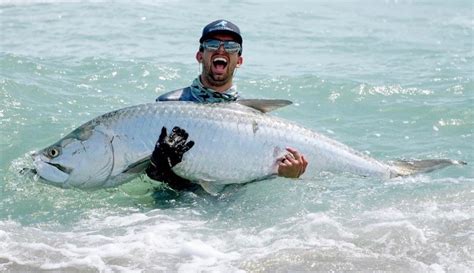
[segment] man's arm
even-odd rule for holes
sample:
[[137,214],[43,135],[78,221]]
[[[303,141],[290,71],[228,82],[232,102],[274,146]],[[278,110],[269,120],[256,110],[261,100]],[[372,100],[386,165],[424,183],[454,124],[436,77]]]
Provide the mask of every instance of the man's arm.
[[196,186],[188,180],[178,176],[172,170],[173,167],[182,161],[183,154],[193,147],[194,143],[193,141],[187,142],[188,134],[182,129],[175,126],[169,136],[165,127],[163,127],[160,135],[153,152],[151,158],[150,166],[146,170],[147,175],[154,180],[160,181],[165,183],[173,189],[178,190],[191,190]]

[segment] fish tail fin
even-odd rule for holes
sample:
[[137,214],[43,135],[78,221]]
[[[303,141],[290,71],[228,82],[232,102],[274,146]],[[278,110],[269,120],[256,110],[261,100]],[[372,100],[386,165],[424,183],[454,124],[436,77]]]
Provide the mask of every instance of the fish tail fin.
[[426,173],[443,168],[448,166],[455,165],[467,165],[467,163],[463,161],[454,160],[446,159],[430,159],[428,160],[402,160],[396,161],[391,163],[392,169],[391,177],[406,176],[422,173]]

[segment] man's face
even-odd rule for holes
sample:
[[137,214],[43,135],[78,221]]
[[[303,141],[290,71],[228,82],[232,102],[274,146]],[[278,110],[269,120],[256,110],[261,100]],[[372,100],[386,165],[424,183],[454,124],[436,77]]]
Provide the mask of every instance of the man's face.
[[[197,60],[202,62],[202,69],[201,80],[203,84],[212,87],[220,87],[232,82],[233,75],[235,68],[242,64],[243,58],[237,53],[229,53],[224,50],[224,46],[222,45],[215,51],[204,50],[203,52],[198,52],[196,56]],[[208,39],[214,39],[222,41],[234,41],[232,35],[224,34],[215,34]]]

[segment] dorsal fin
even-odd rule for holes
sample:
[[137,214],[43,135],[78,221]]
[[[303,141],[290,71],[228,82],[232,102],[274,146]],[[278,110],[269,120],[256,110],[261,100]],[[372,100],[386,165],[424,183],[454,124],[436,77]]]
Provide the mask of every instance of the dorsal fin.
[[264,113],[269,112],[282,107],[292,104],[292,102],[288,100],[274,99],[241,99],[243,100],[238,100],[237,103],[241,104],[259,111]]

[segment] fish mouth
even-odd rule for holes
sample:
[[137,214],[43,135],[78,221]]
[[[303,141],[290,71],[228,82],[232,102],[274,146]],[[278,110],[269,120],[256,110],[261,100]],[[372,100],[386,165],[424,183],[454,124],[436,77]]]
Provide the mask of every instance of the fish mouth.
[[29,172],[34,173],[47,183],[62,187],[64,187],[71,174],[73,170],[72,168],[66,167],[60,164],[46,161],[40,158],[42,157],[40,156],[34,158],[34,170]]
[[45,162],[45,163],[50,165],[65,173],[69,175],[70,173],[71,175],[72,169],[73,168],[66,167],[60,164],[49,162]]

